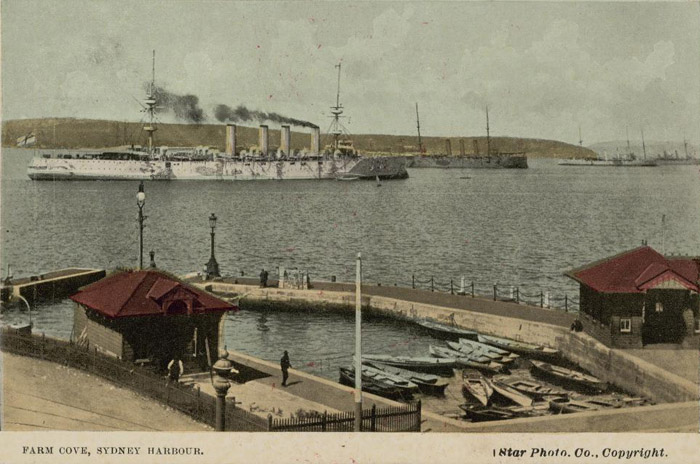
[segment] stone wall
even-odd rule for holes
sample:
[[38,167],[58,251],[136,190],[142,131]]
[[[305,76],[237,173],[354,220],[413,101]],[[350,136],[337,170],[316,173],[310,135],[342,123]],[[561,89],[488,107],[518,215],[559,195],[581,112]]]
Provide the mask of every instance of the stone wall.
[[[499,316],[377,296],[363,296],[362,303],[364,308],[380,314],[404,319],[427,318],[448,323],[487,334],[558,348],[563,356],[594,375],[631,393],[649,398],[657,402],[691,401],[699,398],[698,385],[620,350],[610,349],[594,338],[583,332],[575,333],[564,327],[522,319]],[[269,288],[221,283],[206,283],[215,292],[236,292],[254,300],[293,304],[302,304],[320,307],[331,305],[336,308],[350,310],[354,307],[354,293],[311,290],[296,290]]]

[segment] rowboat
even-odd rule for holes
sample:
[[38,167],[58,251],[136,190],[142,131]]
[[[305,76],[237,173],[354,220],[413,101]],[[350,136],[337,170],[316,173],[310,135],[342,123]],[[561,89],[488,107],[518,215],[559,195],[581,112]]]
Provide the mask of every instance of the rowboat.
[[591,390],[600,391],[606,390],[607,386],[603,381],[593,376],[577,371],[540,361],[532,360],[533,372],[565,383]]
[[536,381],[521,379],[510,379],[505,376],[503,377],[494,377],[494,380],[500,381],[502,383],[535,399],[542,399],[554,396],[567,396],[568,392],[562,389],[553,388]]
[[521,406],[528,407],[533,405],[533,399],[513,388],[499,381],[490,381],[486,381],[491,384],[494,392],[494,399],[501,398],[515,403]]
[[549,358],[557,356],[559,354],[558,350],[540,345],[537,345],[503,338],[478,334],[478,341],[487,344],[506,350],[537,357],[545,357]]
[[520,357],[518,354],[484,343],[463,338],[459,338],[459,344],[478,350],[494,353],[503,357],[511,358],[516,359]]
[[462,396],[468,401],[473,399],[485,406],[488,405],[490,398],[494,391],[492,386],[480,373],[472,371],[473,372],[465,372],[463,375]]
[[484,406],[480,404],[471,404],[467,403],[459,405],[459,408],[463,410],[467,418],[474,422],[501,420],[511,419],[524,416],[518,412],[503,408],[488,406]]
[[[406,399],[407,395],[405,392],[398,388],[385,385],[369,379],[365,380],[363,375],[362,390],[364,391],[391,399]],[[355,387],[355,375],[354,370],[340,367],[340,383],[351,387]],[[410,393],[408,395],[410,398]]]
[[470,355],[446,348],[429,345],[429,351],[431,355],[437,358],[454,359],[458,368],[474,368],[483,371],[495,373],[504,372],[504,365],[476,354],[472,358]]
[[457,358],[457,359],[466,358],[472,361],[482,363],[489,363],[494,359],[478,352],[461,351],[454,349],[452,345],[460,345],[454,342],[448,342],[448,347],[443,347],[432,345],[429,346],[429,350],[432,356],[438,357]]
[[457,352],[463,353],[463,355],[474,357],[483,357],[504,364],[510,364],[516,359],[509,356],[505,356],[492,351],[456,342],[447,342],[449,347]]
[[468,339],[476,340],[478,335],[476,331],[461,328],[454,326],[443,324],[426,319],[419,319],[414,321],[414,322],[422,327],[442,336],[446,336],[457,339],[461,337]]
[[572,400],[567,397],[559,397],[548,400],[550,410],[559,413],[568,413],[592,411],[601,409],[601,407],[582,401]]
[[453,358],[416,357],[380,355],[363,355],[363,360],[378,362],[389,365],[415,371],[437,374],[443,373],[451,375],[453,368],[457,367],[457,361]]
[[379,383],[383,383],[389,386],[399,388],[405,391],[408,391],[412,393],[419,391],[418,385],[410,380],[374,367],[363,365],[362,368],[363,381],[366,379],[370,379]]
[[417,372],[412,371],[380,363],[374,362],[364,361],[363,365],[370,366],[388,373],[399,376],[416,384],[421,392],[425,394],[432,395],[443,396],[448,383],[444,382],[439,382],[440,378],[435,375]]

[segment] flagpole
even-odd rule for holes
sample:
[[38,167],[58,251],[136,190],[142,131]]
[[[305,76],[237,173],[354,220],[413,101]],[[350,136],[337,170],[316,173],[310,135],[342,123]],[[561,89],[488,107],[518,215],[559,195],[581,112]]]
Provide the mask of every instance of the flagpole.
[[361,340],[361,281],[362,277],[361,270],[361,253],[358,253],[356,260],[356,277],[355,310],[355,402],[355,411],[354,432],[360,432],[362,424],[362,364],[361,349],[362,345]]

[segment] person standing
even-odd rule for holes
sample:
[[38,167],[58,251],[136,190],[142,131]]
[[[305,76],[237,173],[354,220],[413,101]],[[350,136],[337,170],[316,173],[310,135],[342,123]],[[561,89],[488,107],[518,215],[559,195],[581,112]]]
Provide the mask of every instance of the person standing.
[[280,365],[281,365],[282,377],[282,386],[287,386],[286,381],[287,383],[288,375],[288,370],[291,366],[291,365],[288,353],[285,349]]
[[177,382],[184,371],[184,366],[182,361],[177,354],[167,365],[168,374],[168,378],[170,382]]

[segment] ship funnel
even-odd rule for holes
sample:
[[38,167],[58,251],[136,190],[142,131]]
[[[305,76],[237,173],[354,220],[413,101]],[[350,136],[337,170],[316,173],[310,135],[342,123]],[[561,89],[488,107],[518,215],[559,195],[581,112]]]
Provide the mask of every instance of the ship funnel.
[[268,156],[268,125],[260,125],[259,130],[259,148],[263,156]]
[[234,156],[236,153],[236,125],[232,124],[227,124],[226,129],[226,154]]
[[290,155],[291,134],[289,125],[281,125],[281,136],[280,149],[283,155]]
[[452,154],[451,149],[451,143],[450,139],[445,139],[446,154],[449,156],[453,155]]
[[318,155],[320,152],[320,129],[317,127],[312,127],[311,130],[310,151],[312,155]]

